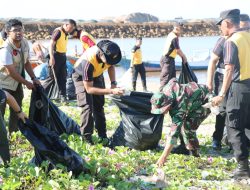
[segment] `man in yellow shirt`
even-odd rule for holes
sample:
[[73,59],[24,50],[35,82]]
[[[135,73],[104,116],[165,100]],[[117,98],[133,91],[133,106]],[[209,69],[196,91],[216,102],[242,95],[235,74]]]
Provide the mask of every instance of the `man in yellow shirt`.
[[[49,70],[49,79],[54,79],[53,70],[54,70],[56,80],[58,84],[60,98],[62,103],[63,102],[67,101],[66,98],[66,80],[67,76],[66,65],[66,56],[68,39],[68,35],[74,31],[76,27],[76,23],[73,19],[68,19],[64,24],[64,25],[55,29],[52,35],[52,37],[50,41],[49,52],[50,57],[48,70]],[[47,83],[43,85],[45,89],[46,93],[50,87]]]
[[131,57],[131,62],[130,66],[132,69],[132,85],[134,92],[136,89],[136,82],[138,74],[138,73],[140,74],[143,88],[143,91],[147,92],[146,79],[146,73],[145,68],[142,61],[142,54],[141,49],[142,39],[143,38],[140,37],[136,38],[136,43],[132,50]]
[[181,35],[181,31],[182,25],[179,23],[175,23],[172,32],[169,33],[166,40],[166,45],[162,56],[160,62],[161,67],[160,82],[160,90],[161,92],[163,88],[171,79],[176,77],[175,61],[175,57],[178,55],[182,58],[182,62],[185,64],[187,61],[187,59],[185,55],[182,51],[179,45],[179,36]]

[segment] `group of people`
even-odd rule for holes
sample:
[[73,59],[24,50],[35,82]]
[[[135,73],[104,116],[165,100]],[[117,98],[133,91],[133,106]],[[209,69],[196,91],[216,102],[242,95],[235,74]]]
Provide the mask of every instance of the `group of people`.
[[[223,35],[218,41],[213,51],[209,64],[207,85],[202,85],[192,82],[185,84],[180,84],[176,79],[175,58],[178,54],[182,59],[183,64],[187,64],[187,58],[180,48],[179,41],[182,26],[179,22],[174,26],[173,31],[167,36],[166,47],[160,60],[161,68],[159,92],[154,93],[151,99],[152,109],[152,114],[165,114],[169,112],[172,119],[171,129],[163,152],[156,164],[162,166],[179,138],[191,155],[199,157],[199,142],[196,135],[197,128],[208,115],[210,110],[202,106],[211,100],[213,106],[220,106],[221,112],[216,118],[216,128],[213,138],[213,145],[214,149],[220,149],[224,126],[227,126],[227,135],[238,163],[238,167],[235,173],[235,178],[249,177],[250,173],[248,160],[247,137],[244,130],[250,127],[249,113],[250,105],[249,99],[250,95],[250,46],[249,19],[248,15],[241,15],[238,9],[222,11],[219,22]],[[49,55],[49,67],[52,71],[49,77],[57,79],[61,101],[66,101],[66,57],[67,45],[69,34],[80,40],[83,46],[83,52],[74,65],[74,70],[72,76],[76,90],[77,103],[81,108],[81,132],[86,141],[93,145],[92,136],[95,127],[101,140],[107,139],[106,128],[106,120],[104,112],[104,95],[108,94],[123,95],[125,91],[117,86],[115,70],[114,65],[120,62],[122,56],[119,46],[110,40],[102,40],[97,43],[93,37],[83,30],[78,30],[75,20],[68,19],[63,26],[55,29],[50,40]],[[27,41],[23,36],[23,25],[19,20],[11,19],[5,25],[6,38],[0,51],[0,82],[1,112],[4,117],[6,101],[11,107],[9,128],[11,132],[18,130],[17,123],[18,117],[24,121],[27,116],[22,112],[23,84],[29,89],[35,90],[35,86],[41,84],[34,74],[29,61],[29,47]],[[141,50],[142,38],[136,38],[136,43],[132,50],[131,67],[133,72],[132,87],[135,91],[138,72],[141,75],[143,90],[147,91],[145,68],[143,64]],[[9,153],[6,129],[2,121],[0,128],[1,139],[0,144],[0,156],[5,162],[9,162]],[[107,69],[111,84],[105,87],[103,73]],[[32,82],[25,79],[24,70],[31,76]],[[210,94],[214,91],[216,96],[210,99]],[[42,51],[37,47],[36,51]]]
[[[178,137],[183,136],[186,147],[192,155],[199,156],[198,152],[198,141],[195,132],[201,123],[206,117],[210,111],[202,106],[210,100],[213,106],[220,106],[220,113],[216,118],[216,122],[215,131],[213,135],[213,148],[217,150],[221,150],[221,142],[225,125],[227,129],[227,137],[229,142],[232,147],[238,166],[234,174],[235,179],[248,178],[250,175],[248,157],[249,137],[246,133],[250,128],[250,99],[249,101],[250,93],[250,48],[250,23],[249,16],[245,14],[240,14],[240,10],[236,9],[222,11],[220,15],[220,21],[216,24],[219,25],[223,35],[217,42],[211,56],[208,69],[208,78],[206,86],[196,84],[194,81],[187,84],[178,84],[175,78],[175,69],[174,58],[178,53],[182,58],[184,64],[186,61],[186,57],[180,49],[178,42],[178,36],[179,26],[175,26],[173,31],[167,36],[167,47],[161,60],[162,71],[161,74],[161,92],[154,94],[151,100],[152,106],[152,113],[157,114],[165,114],[169,112],[173,123],[167,141],[165,148],[157,163],[160,166],[164,164],[173,147],[176,144]],[[213,93],[214,91],[215,95],[211,100],[209,97],[209,93]]]

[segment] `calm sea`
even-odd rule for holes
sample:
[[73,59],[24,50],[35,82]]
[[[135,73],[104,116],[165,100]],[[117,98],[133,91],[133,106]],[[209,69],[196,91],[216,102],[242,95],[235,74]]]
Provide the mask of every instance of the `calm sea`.
[[[209,55],[219,37],[215,36],[213,37],[181,37],[179,40],[180,46],[183,51],[186,55],[189,61],[198,60],[202,60],[206,59]],[[143,61],[159,61],[163,51],[166,40],[163,36],[162,38],[143,38],[141,49],[143,54]],[[130,58],[131,50],[135,43],[135,39],[131,38],[127,38],[123,39],[113,38],[115,39],[110,39],[115,42],[120,46],[122,53],[126,58]],[[74,55],[76,49],[78,53],[82,52],[82,48],[79,40],[69,40],[67,49],[68,49],[67,55]],[[147,73],[147,80],[150,82],[159,82],[159,73]],[[206,83],[206,71],[195,71],[200,83]],[[120,76],[126,71],[121,68],[117,69],[118,76]],[[49,40],[45,40],[41,42],[47,47],[49,43]],[[180,58],[177,58],[177,61],[180,61]],[[98,41],[102,39],[97,39]]]

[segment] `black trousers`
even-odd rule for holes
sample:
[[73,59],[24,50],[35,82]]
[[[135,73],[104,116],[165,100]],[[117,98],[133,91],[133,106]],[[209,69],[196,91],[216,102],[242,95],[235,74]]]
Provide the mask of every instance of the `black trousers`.
[[[62,96],[66,97],[66,85],[67,75],[66,58],[66,54],[54,53],[55,64],[53,68],[55,73],[55,75],[59,90],[59,94]],[[49,66],[48,68],[49,78],[55,80],[54,77],[53,72],[51,67]],[[51,80],[46,79],[49,81]],[[46,92],[46,89],[45,90]]]
[[[225,126],[226,112],[226,98],[224,98],[224,100],[222,104],[219,109],[220,111],[220,113],[216,116],[215,129],[214,133],[213,134],[213,140],[215,140],[221,142],[222,138],[223,138],[223,134]],[[218,72],[215,72],[214,83],[214,89],[215,95],[218,95],[221,89],[223,83],[223,79],[224,75]]]
[[171,79],[176,77],[175,61],[174,58],[163,56],[162,55],[160,62],[161,67],[160,80],[160,90],[161,92],[163,88]]
[[238,161],[244,160],[249,158],[248,157],[249,153],[247,147],[247,138],[245,133],[246,129],[250,129],[250,94],[250,80],[246,80],[244,81],[239,83],[235,82],[232,82],[228,93],[228,97],[226,107],[226,124],[228,136],[228,139],[231,144],[234,151],[234,155]]
[[[9,124],[9,131],[10,133],[15,132],[19,130],[18,127],[18,119],[17,115],[13,109],[11,108],[10,107]],[[16,90],[17,91],[13,91],[8,89],[2,89],[8,92],[13,96],[20,107],[22,107],[22,101],[24,96],[23,91],[22,84],[19,84]],[[2,117],[4,118],[6,106],[6,101],[1,107]]]
[[[88,138],[93,134],[94,125],[96,129],[99,137],[103,137],[103,138],[107,137],[106,132],[106,120],[104,110],[104,106],[105,100],[104,95],[96,95],[88,94],[85,89],[83,85],[82,77],[75,72],[74,72],[72,76],[76,89],[78,107],[79,106],[82,108],[81,115],[81,129],[82,135]],[[94,82],[93,86],[96,87],[101,88],[105,88],[104,78],[102,74],[101,76],[94,78]]]
[[9,142],[8,144],[7,132],[5,127],[4,120],[1,114],[0,115],[0,157],[4,162],[5,164],[10,161]]
[[138,75],[139,74],[140,74],[142,83],[143,88],[144,87],[146,87],[146,73],[145,68],[143,64],[144,63],[136,65],[133,66],[132,81],[134,83],[136,83]]

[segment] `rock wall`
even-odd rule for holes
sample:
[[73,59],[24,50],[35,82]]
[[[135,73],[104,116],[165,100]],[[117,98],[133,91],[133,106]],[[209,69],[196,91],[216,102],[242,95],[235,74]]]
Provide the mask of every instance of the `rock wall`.
[[[133,38],[138,36],[145,37],[162,37],[167,35],[171,31],[173,27],[172,23],[168,22],[169,23],[143,23],[137,24],[129,23],[79,23],[77,28],[82,28],[93,35],[96,38]],[[30,40],[33,39],[39,40],[44,39],[50,39],[50,35],[52,34],[53,30],[62,25],[59,23],[52,23],[46,22],[48,23],[24,23],[25,37]],[[199,22],[197,23],[184,23],[183,29],[182,36],[190,37],[191,36],[209,36],[220,35],[220,31],[218,27],[212,22]],[[3,28],[3,23],[0,23],[0,28]]]

